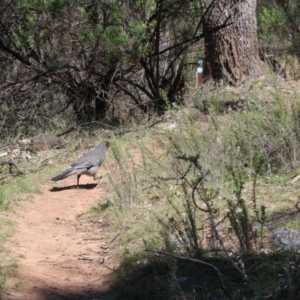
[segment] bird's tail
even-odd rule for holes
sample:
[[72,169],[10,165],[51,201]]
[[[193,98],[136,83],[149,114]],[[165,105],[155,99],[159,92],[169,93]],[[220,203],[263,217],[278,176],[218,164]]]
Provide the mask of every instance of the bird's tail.
[[72,169],[67,169],[67,170],[51,179],[52,182],[56,182],[64,179],[74,174],[74,170]]

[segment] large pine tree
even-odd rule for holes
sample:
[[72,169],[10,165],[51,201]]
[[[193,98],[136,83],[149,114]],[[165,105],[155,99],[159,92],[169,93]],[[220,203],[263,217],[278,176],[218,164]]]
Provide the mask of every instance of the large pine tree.
[[[210,15],[206,19],[204,26],[205,36],[205,52],[207,64],[210,74],[205,74],[211,76],[214,80],[235,85],[242,83],[250,76],[260,76],[262,72],[259,61],[256,15],[256,0],[232,0],[228,1],[214,1],[213,8]],[[229,24],[228,26],[214,33],[209,33],[212,29],[225,23]],[[206,0],[207,5],[211,4],[212,0]]]

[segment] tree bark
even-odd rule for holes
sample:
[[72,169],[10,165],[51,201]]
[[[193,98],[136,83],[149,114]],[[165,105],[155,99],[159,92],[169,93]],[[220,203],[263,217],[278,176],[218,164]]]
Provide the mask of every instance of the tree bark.
[[257,27],[256,10],[257,0],[249,0],[247,1],[239,1],[235,8],[235,17],[234,15],[235,22],[235,26],[238,33],[238,38],[242,45],[241,49],[242,49],[241,55],[243,60],[246,67],[246,71],[248,76],[253,77],[261,76],[263,73],[261,68],[258,47]]
[[[204,26],[205,40],[205,48],[206,64],[205,69],[210,71],[211,74],[205,73],[204,77],[211,77],[214,81],[221,82],[225,84],[238,85],[248,79],[248,76],[258,76],[262,74],[259,62],[258,43],[257,39],[256,8],[256,0],[233,0],[227,1],[217,0],[214,4],[211,13],[205,22]],[[225,23],[230,25],[212,34],[207,34],[211,29]],[[208,6],[213,0],[206,0]]]

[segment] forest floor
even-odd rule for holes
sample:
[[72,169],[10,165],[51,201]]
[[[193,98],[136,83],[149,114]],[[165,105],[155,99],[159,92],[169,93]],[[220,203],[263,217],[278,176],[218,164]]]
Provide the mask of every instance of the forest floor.
[[[113,241],[108,222],[104,217],[100,216],[92,222],[87,211],[98,204],[99,200],[107,195],[106,184],[108,170],[101,168],[99,174],[104,175],[98,189],[92,178],[85,176],[81,177],[81,184],[84,189],[74,189],[77,177],[70,177],[60,183],[42,183],[40,195],[32,194],[21,201],[17,201],[8,213],[9,219],[13,220],[16,225],[15,233],[5,247],[10,250],[9,257],[17,259],[17,266],[14,276],[9,278],[2,292],[2,300],[92,300],[103,299],[113,284],[113,270],[119,266],[119,261],[112,248]],[[268,190],[264,193],[272,206],[278,208],[281,201],[289,202],[287,207],[291,207],[297,202],[296,195],[298,191],[298,176],[297,180],[287,181],[287,184],[277,184],[274,188],[269,184],[262,187],[270,186]],[[287,85],[278,83],[277,88],[284,95],[289,108],[293,109],[293,102],[292,91],[295,90],[297,95],[300,87],[299,83],[293,81]],[[265,83],[259,92],[253,92],[251,97],[257,97],[262,101],[268,102],[274,98],[273,92],[275,88],[270,84]],[[141,163],[141,155],[134,153],[134,161]],[[207,125],[202,123],[198,126],[206,131]],[[165,128],[171,128],[169,124],[159,124]],[[242,99],[243,93],[234,91]],[[249,94],[248,90],[243,94]],[[229,114],[223,114],[228,118]]]
[[112,257],[109,252],[107,236],[105,232],[106,225],[105,221],[100,219],[94,222],[81,221],[79,216],[94,206],[105,192],[105,188],[95,186],[92,179],[83,175],[80,183],[86,188],[78,190],[73,188],[77,177],[70,177],[58,184],[47,184],[42,187],[43,194],[33,196],[15,206],[10,217],[17,225],[16,233],[7,246],[10,250],[10,256],[19,258],[17,262],[18,266],[14,277],[9,279],[3,291],[2,300],[8,300],[16,299],[25,300],[91,299],[96,299],[108,290],[110,286],[112,269],[116,266],[117,262],[113,261]]

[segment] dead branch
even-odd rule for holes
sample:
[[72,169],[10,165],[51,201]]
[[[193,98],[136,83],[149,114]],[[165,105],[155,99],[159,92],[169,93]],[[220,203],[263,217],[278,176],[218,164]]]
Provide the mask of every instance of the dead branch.
[[76,124],[75,124],[70,127],[66,129],[62,132],[56,135],[58,137],[60,137],[66,134],[75,130],[76,128]]
[[[20,170],[17,165],[13,162],[9,161],[4,161],[6,162],[2,162],[1,161],[0,166],[7,165],[9,165],[10,169],[9,167],[9,173],[1,177],[0,176],[0,180],[1,180],[10,176],[16,176],[25,174],[21,171]],[[16,172],[11,171],[13,166],[16,170]]]

